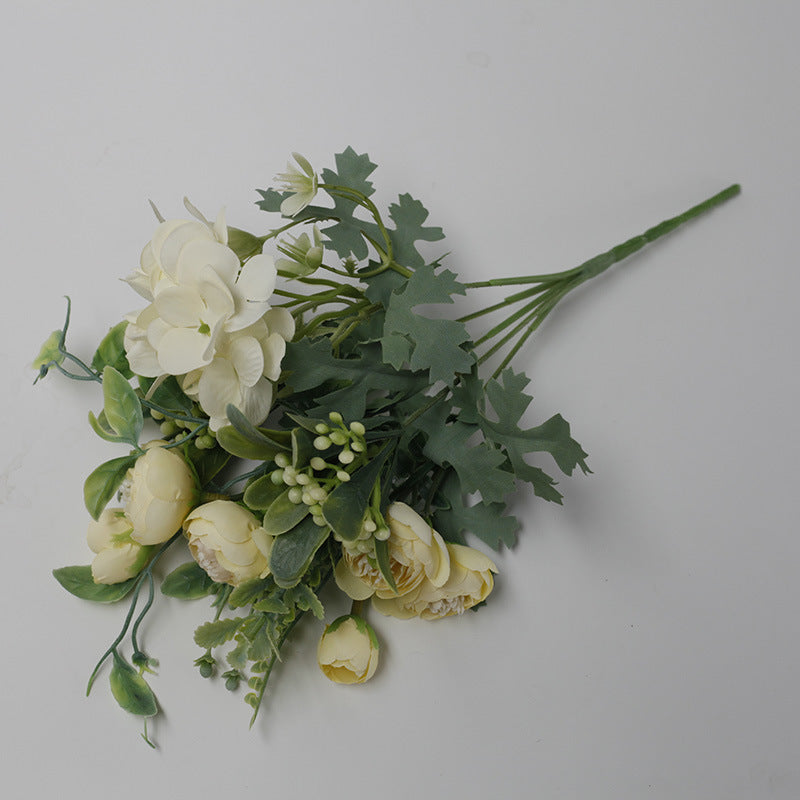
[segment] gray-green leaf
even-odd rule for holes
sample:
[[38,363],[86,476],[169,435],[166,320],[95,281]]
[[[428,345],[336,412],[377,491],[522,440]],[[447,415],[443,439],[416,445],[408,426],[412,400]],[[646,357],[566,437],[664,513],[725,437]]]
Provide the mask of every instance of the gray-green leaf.
[[154,716],[158,711],[157,703],[154,694],[142,676],[113,650],[113,664],[110,676],[110,683],[112,694],[122,708],[133,714],[146,717]]
[[164,595],[185,600],[196,599],[210,594],[214,588],[215,583],[201,567],[195,561],[189,561],[176,568],[164,578],[161,587],[161,591]]
[[68,566],[53,570],[53,575],[63,588],[75,596],[89,601],[103,603],[113,603],[123,598],[129,593],[136,581],[135,577],[124,582],[115,584],[98,584],[93,581],[90,565],[85,566]]
[[99,516],[124,479],[128,469],[135,463],[137,457],[133,455],[116,458],[102,464],[95,469],[87,478],[84,485],[84,499],[86,507],[93,518],[97,520]]
[[286,588],[294,586],[298,583],[310,565],[315,553],[328,537],[329,531],[327,527],[322,527],[315,524],[311,515],[307,517],[291,530],[275,539],[270,555],[270,568],[275,582],[278,586]]
[[103,371],[103,388],[105,417],[114,432],[135,447],[138,443],[143,424],[143,414],[140,400],[126,378],[112,366],[106,366]]

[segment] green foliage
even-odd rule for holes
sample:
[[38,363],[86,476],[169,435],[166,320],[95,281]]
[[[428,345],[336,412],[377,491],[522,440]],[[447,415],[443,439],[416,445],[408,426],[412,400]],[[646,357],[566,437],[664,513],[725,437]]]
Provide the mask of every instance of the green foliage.
[[442,381],[451,386],[458,373],[470,372],[475,359],[474,353],[461,347],[470,337],[464,323],[453,320],[429,318],[413,312],[415,307],[422,304],[452,303],[452,293],[465,294],[465,288],[456,281],[454,274],[446,270],[437,274],[432,267],[421,265],[401,289],[392,292],[385,315],[384,332],[381,340],[383,359],[399,370],[407,361],[412,371],[428,370],[431,384]]
[[113,655],[113,663],[110,675],[110,685],[113,696],[124,710],[136,715],[146,717],[154,716],[158,711],[158,707],[154,694],[142,676],[114,650]]
[[281,587],[288,588],[296,585],[308,569],[317,551],[329,536],[328,528],[316,525],[310,516],[306,516],[302,521],[289,531],[276,538],[272,547],[269,562],[271,571],[276,584]]
[[231,640],[242,625],[250,617],[231,617],[207,622],[199,626],[196,630],[194,636],[195,643],[202,648],[209,649],[220,646]]
[[233,250],[242,262],[261,252],[263,246],[264,240],[240,229],[228,226],[228,247]]
[[[366,242],[362,234],[362,230],[375,239],[381,238],[376,224],[362,221],[355,217],[356,205],[352,200],[338,196],[333,196],[334,205],[330,215],[338,220],[335,224],[322,229],[329,241],[325,244],[342,258],[346,258],[352,254],[358,259],[366,258],[368,251]],[[320,175],[326,184],[348,187],[368,197],[374,192],[373,184],[367,179],[376,168],[377,164],[372,163],[366,154],[357,154],[350,146],[335,156],[336,170],[324,169]]]
[[345,541],[355,540],[361,531],[365,513],[370,504],[373,492],[379,481],[381,471],[385,462],[391,451],[389,445],[384,445],[383,449],[363,466],[353,473],[349,481],[341,483],[332,491],[322,505],[322,513],[325,520],[334,532]]
[[[337,358],[332,352],[330,342],[326,339],[303,339],[288,345],[282,366],[289,372],[286,379],[294,392],[301,393],[314,390],[308,404],[312,412],[346,409],[350,419],[361,419],[365,414],[368,401],[378,395],[384,398],[409,395],[422,390],[428,383],[427,376],[399,370],[383,362],[379,347],[375,345],[363,345],[356,356],[349,358]],[[292,398],[295,402],[303,398]]]
[[[444,239],[444,233],[440,227],[425,227],[423,224],[430,215],[421,202],[413,198],[408,194],[401,194],[398,199],[398,203],[390,205],[389,215],[395,224],[395,230],[390,232],[390,238],[392,242],[394,254],[394,260],[401,265],[412,268],[420,268],[425,264],[425,260],[416,248],[416,242],[421,241],[433,242]],[[433,300],[430,302],[443,302]]]
[[131,590],[135,584],[137,579],[133,578],[117,584],[99,584],[94,582],[90,566],[68,566],[53,570],[53,575],[64,589],[79,598],[99,603],[114,603],[124,598]]
[[273,502],[287,490],[283,483],[275,484],[272,480],[271,475],[267,474],[257,478],[248,484],[243,496],[243,500],[246,506],[253,511],[264,510],[268,509]]
[[263,526],[267,533],[273,536],[278,536],[294,529],[309,513],[309,507],[303,503],[293,503],[289,498],[289,490],[285,488],[273,501],[266,510],[263,521]]
[[84,484],[84,497],[85,505],[93,519],[97,520],[99,516],[124,479],[128,470],[136,461],[137,455],[130,455],[112,459],[98,466],[87,478]]
[[282,431],[270,431],[256,427],[249,421],[239,409],[232,405],[228,405],[226,412],[231,425],[222,427],[217,433],[217,441],[220,446],[233,455],[241,458],[265,461],[272,461],[278,452],[291,450],[290,433]]
[[[150,401],[169,412],[179,415],[190,415],[193,410],[193,401],[185,394],[174,376],[168,376],[155,379],[138,376],[138,381],[143,394],[148,397]],[[158,381],[156,388],[152,388],[157,379]]]
[[101,341],[92,359],[91,366],[97,373],[103,373],[105,366],[110,366],[123,375],[127,380],[133,376],[125,353],[124,334],[129,322],[123,320],[112,328]]
[[126,378],[112,366],[106,366],[103,371],[103,377],[104,415],[112,431],[124,441],[130,443],[133,447],[137,447],[143,424],[143,415],[140,400]]
[[161,585],[161,591],[164,595],[185,600],[195,599],[206,596],[214,591],[217,586],[203,569],[194,561],[189,561],[178,567],[166,576]]

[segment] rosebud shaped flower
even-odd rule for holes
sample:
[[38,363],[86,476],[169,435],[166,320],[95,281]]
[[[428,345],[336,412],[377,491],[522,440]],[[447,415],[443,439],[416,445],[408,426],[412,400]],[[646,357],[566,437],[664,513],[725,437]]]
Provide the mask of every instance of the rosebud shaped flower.
[[378,664],[380,646],[374,630],[363,618],[355,615],[346,615],[339,618],[326,627],[318,647],[318,662],[321,670],[331,681],[342,684],[364,683],[373,676]]
[[389,566],[397,588],[397,594],[391,589],[377,568],[371,563],[368,555],[363,553],[352,553],[345,548],[343,558],[336,567],[335,577],[338,587],[354,600],[362,600],[374,595],[388,598],[406,594],[417,587],[426,579],[436,586],[441,586],[448,578],[450,566],[448,549],[440,534],[432,529],[418,513],[405,503],[394,502],[388,508],[384,516],[390,532],[388,540]]
[[258,520],[251,512],[234,502],[227,500],[216,500],[195,508],[185,520],[184,529],[192,556],[214,581],[237,586],[247,580],[266,577],[270,572],[268,560],[273,538],[261,526]]
[[88,526],[87,540],[90,548],[96,555],[91,566],[93,580],[97,583],[114,584],[126,581],[139,573],[147,563],[154,548],[149,546],[143,546],[131,539],[133,527],[121,508],[106,509],[102,513],[97,521],[92,520]]
[[489,558],[474,548],[448,543],[450,573],[446,582],[438,588],[426,579],[415,589],[401,597],[382,598],[378,597],[373,598],[374,607],[382,614],[403,619],[418,617],[425,619],[437,619],[452,615],[459,614],[485,600],[494,587],[492,573],[498,570]]
[[134,466],[128,473],[129,495],[124,511],[133,525],[132,539],[140,544],[151,545],[165,542],[179,530],[197,495],[194,478],[184,459],[174,451],[160,447],[158,441],[147,444],[147,451],[138,458]]
[[308,276],[319,268],[323,260],[324,248],[318,228],[315,224],[312,229],[313,237],[313,245],[308,233],[303,233],[296,237],[290,237],[278,244],[278,250],[290,258],[278,258],[275,263],[277,271],[300,277]]

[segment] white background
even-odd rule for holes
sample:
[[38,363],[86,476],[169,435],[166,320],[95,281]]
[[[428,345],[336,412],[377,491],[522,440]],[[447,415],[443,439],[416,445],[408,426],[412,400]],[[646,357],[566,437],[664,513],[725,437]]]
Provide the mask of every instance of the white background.
[[[5,2],[0,39],[4,118],[1,134],[3,446],[0,455],[3,561],[0,738],[6,796],[137,797],[201,796],[547,798],[793,798],[800,795],[798,753],[798,382],[798,31],[800,5],[777,1],[387,2],[30,2]],[[54,566],[88,562],[81,483],[95,465],[121,452],[93,436],[85,419],[101,402],[96,388],[52,376],[34,388],[29,364],[48,332],[62,324],[65,293],[74,300],[71,348],[89,358],[102,333],[141,302],[118,278],[132,270],[154,227],[148,197],[168,216],[179,216],[184,193],[210,216],[225,204],[230,224],[262,233],[275,223],[252,204],[295,149],[323,168],[348,144],[372,157],[381,205],[408,191],[423,201],[447,234],[448,266],[467,280],[568,268],[739,180],[742,196],[630,260],[562,304],[516,363],[532,377],[531,425],[561,411],[588,453],[593,475],[562,479],[563,508],[520,494],[514,510],[525,521],[517,548],[498,555],[499,587],[483,611],[440,623],[400,622],[371,615],[385,648],[379,673],[364,687],[334,687],[316,669],[317,623],[305,626],[291,644],[254,730],[242,698],[197,675],[192,629],[209,615],[206,602],[162,601],[144,628],[145,645],[162,663],[152,683],[165,712],[150,730],[160,749],[153,753],[139,738],[139,723],[115,707],[104,672],[90,698],[83,697],[88,672],[119,629],[123,608],[91,606],[66,594],[49,575]],[[345,607],[330,593],[328,619]]]

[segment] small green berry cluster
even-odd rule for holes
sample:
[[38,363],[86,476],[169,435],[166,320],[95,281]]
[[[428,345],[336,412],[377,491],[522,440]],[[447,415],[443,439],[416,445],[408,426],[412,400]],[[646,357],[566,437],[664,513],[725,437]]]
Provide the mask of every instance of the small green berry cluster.
[[[160,433],[166,440],[178,436],[184,436],[193,432],[202,426],[204,430],[192,440],[198,450],[210,450],[216,446],[216,434],[200,422],[191,422],[173,418],[168,418],[163,414],[155,410],[151,410],[150,414],[155,421],[160,423]],[[203,412],[195,402],[192,411],[192,416],[201,416]]]

